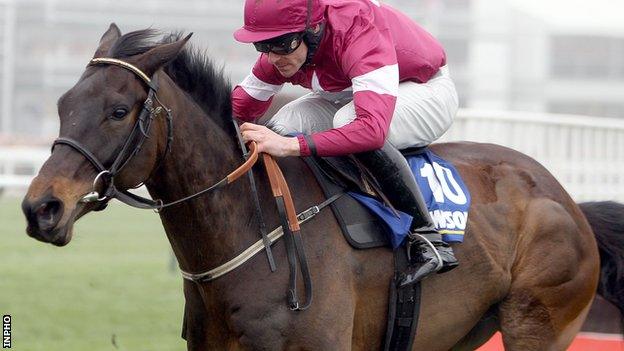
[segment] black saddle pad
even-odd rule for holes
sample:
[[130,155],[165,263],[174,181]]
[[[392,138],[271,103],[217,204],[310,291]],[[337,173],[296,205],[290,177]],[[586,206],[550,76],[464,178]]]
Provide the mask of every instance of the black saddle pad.
[[[348,243],[354,248],[361,249],[389,246],[387,227],[365,207],[352,197],[347,194],[333,202],[330,206],[337,220]],[[314,157],[303,157],[304,160],[316,178],[327,198],[342,192],[349,191],[366,192],[367,186],[361,180],[361,174],[356,164],[348,157],[330,157],[326,158]]]

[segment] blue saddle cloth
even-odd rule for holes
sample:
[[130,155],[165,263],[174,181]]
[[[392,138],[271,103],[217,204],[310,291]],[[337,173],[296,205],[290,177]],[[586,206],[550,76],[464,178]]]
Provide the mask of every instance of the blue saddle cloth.
[[[468,190],[454,166],[427,149],[418,155],[408,156],[407,160],[424,197],[433,220],[444,241],[451,243],[463,242],[471,198]],[[378,216],[387,226],[391,234],[390,241],[394,249],[399,247],[407,236],[412,219],[410,215],[399,211],[398,218],[389,207],[375,199],[349,191],[349,194]]]

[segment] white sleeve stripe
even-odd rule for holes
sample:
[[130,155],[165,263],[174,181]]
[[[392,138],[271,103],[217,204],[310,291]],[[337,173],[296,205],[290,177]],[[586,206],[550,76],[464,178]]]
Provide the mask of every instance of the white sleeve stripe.
[[255,99],[261,101],[268,101],[271,97],[277,93],[282,89],[283,85],[275,85],[267,83],[263,81],[258,78],[251,72],[239,85],[245,92]]
[[359,76],[352,78],[352,84],[354,93],[360,91],[370,91],[381,94],[385,94],[394,96],[398,96],[399,76],[398,64],[388,65]]

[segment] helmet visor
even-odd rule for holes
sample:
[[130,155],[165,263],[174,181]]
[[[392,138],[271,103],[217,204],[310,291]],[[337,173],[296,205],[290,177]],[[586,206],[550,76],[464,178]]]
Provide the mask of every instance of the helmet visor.
[[296,50],[301,44],[303,40],[303,32],[297,32],[295,33],[288,33],[277,37],[262,41],[254,42],[254,45],[257,51],[264,53],[268,53],[271,52],[280,55],[286,55],[290,54]]

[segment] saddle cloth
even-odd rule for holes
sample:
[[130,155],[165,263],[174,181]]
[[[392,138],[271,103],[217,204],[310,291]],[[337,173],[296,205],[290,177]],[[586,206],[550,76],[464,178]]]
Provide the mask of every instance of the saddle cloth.
[[[352,157],[305,157],[304,160],[311,170],[328,198],[345,190],[350,196],[343,196],[331,205],[332,210],[340,225],[346,240],[355,248],[363,249],[389,245],[395,248],[399,247],[407,236],[412,219],[410,215],[390,208],[377,196],[381,191],[374,180],[367,177]],[[455,167],[426,148],[408,151],[404,153],[420,188],[434,223],[446,242],[462,242],[466,226],[470,201],[470,194]]]

